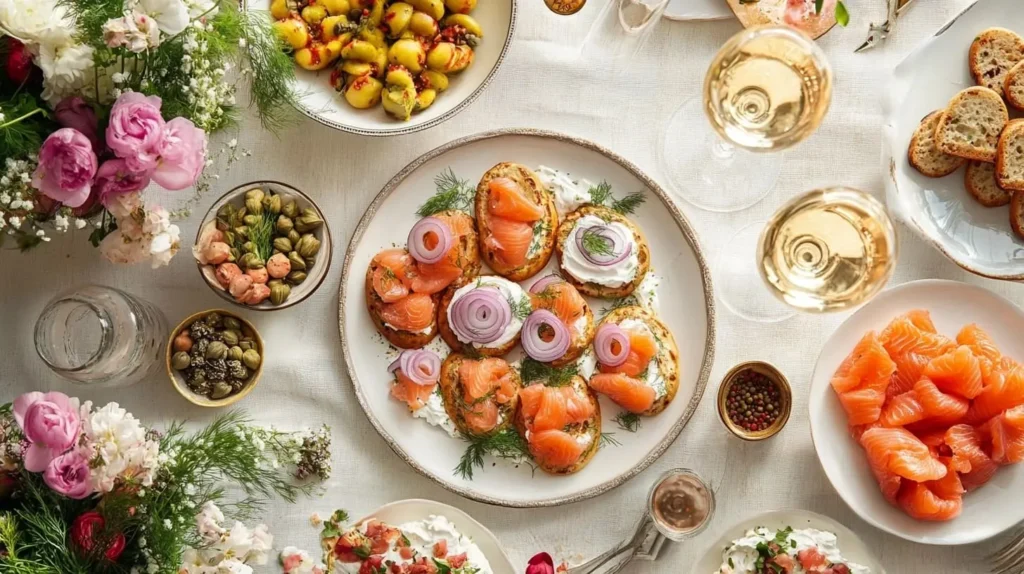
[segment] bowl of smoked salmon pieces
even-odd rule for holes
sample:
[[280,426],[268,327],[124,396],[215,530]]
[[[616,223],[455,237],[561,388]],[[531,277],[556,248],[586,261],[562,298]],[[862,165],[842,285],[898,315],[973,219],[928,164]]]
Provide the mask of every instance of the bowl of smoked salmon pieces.
[[1015,304],[981,287],[950,281],[928,280],[909,283],[885,291],[846,320],[827,341],[815,366],[809,403],[812,437],[822,468],[844,501],[868,523],[913,542],[940,545],[968,544],[991,538],[1014,526],[1024,514],[1024,499],[1018,495],[1024,482],[1024,406],[1024,342],[1018,337],[1024,314]]

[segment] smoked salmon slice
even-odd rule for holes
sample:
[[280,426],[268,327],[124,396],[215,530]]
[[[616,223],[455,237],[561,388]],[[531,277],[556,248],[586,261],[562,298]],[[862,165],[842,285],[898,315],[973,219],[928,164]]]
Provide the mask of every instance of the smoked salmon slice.
[[995,343],[987,333],[976,324],[970,324],[961,329],[956,338],[957,344],[969,347],[974,355],[980,359],[987,359],[990,363],[995,363],[999,361],[1002,355]]
[[970,491],[988,482],[994,475],[998,466],[982,448],[982,435],[978,430],[968,424],[959,424],[951,427],[946,431],[945,442],[953,454],[951,466],[960,473],[962,482],[966,490]]
[[544,215],[544,210],[522,194],[516,182],[508,178],[500,177],[488,181],[489,198],[488,208],[491,215],[500,217],[514,221],[530,223],[541,219]]
[[893,320],[879,336],[880,340],[886,351],[891,357],[904,356],[909,353],[927,356],[934,358],[942,355],[955,349],[956,345],[953,341],[944,336],[919,329],[909,317],[905,315]]
[[652,358],[658,353],[657,343],[651,333],[645,329],[631,329],[627,331],[630,343],[630,350],[624,363],[615,367],[600,365],[601,373],[620,373],[632,377],[637,377],[647,370]]
[[386,303],[392,303],[401,299],[408,295],[410,291],[408,287],[398,278],[393,270],[384,266],[380,266],[375,269],[372,278],[372,285],[374,290],[381,299]]
[[412,277],[411,282],[412,291],[429,295],[437,293],[446,288],[463,274],[463,269],[450,262],[447,258],[437,263],[429,264],[417,263],[415,273]]
[[637,414],[645,412],[652,407],[656,398],[655,390],[641,381],[620,373],[603,373],[594,375],[589,382],[590,387],[599,393],[605,394],[614,402],[628,411]]
[[479,360],[473,360],[469,359],[461,361],[459,368],[459,377],[464,390],[465,400],[474,401],[485,397],[504,386],[507,394],[508,388],[512,384],[511,377],[511,369],[507,362],[499,358],[490,358]]
[[492,430],[497,426],[499,417],[498,408],[494,401],[489,399],[485,399],[471,405],[463,411],[463,417],[467,425],[472,432],[479,434],[487,433]]
[[993,365],[987,376],[983,377],[984,387],[981,393],[974,399],[966,416],[965,422],[972,424],[980,424],[1005,411],[1024,404],[1024,369],[1015,363],[1011,363],[1003,358],[998,365]]
[[958,496],[948,499],[939,497],[932,488],[925,484],[907,481],[903,483],[898,496],[899,504],[907,514],[919,520],[934,521],[945,521],[953,519],[961,513],[963,504],[962,498]]
[[572,435],[561,430],[546,430],[532,434],[529,443],[529,449],[533,457],[547,466],[556,468],[568,467],[577,462],[584,451],[586,445],[580,444]]
[[866,430],[861,437],[861,444],[864,448],[873,468],[884,469],[901,477],[915,481],[939,480],[947,474],[947,468],[932,455],[928,447],[915,436],[904,429],[879,427]]
[[395,302],[407,295],[412,283],[411,275],[415,274],[414,260],[405,249],[387,249],[374,256],[373,262],[379,266],[374,272],[372,278],[372,284],[375,292],[387,303]]
[[396,373],[396,379],[393,383],[391,389],[391,395],[398,400],[405,402],[411,411],[415,411],[423,407],[429,399],[431,395],[436,387],[436,383],[432,385],[421,385],[414,383],[399,370]]
[[569,425],[583,423],[591,419],[595,412],[595,408],[589,398],[572,386],[558,387],[548,387],[542,384],[535,384],[522,389],[519,396],[523,417],[529,429],[537,431],[553,429],[562,429]]
[[526,262],[530,245],[533,239],[533,227],[530,223],[526,223],[495,216],[488,220],[491,234],[485,242],[500,261],[511,267],[518,267]]
[[399,330],[416,332],[424,330],[433,323],[435,311],[433,299],[427,294],[413,293],[395,302],[386,304],[382,307],[380,315],[384,322]]
[[887,397],[891,398],[911,390],[916,382],[921,378],[927,365],[932,361],[931,357],[911,352],[903,355],[898,355],[891,358],[897,366],[897,370],[892,375],[889,386],[886,391]]
[[970,405],[968,400],[952,394],[943,393],[936,384],[924,377],[915,385],[914,390],[924,410],[925,418],[932,419],[937,419],[944,422],[957,422],[966,415]]
[[881,420],[884,426],[889,427],[900,427],[920,421],[926,417],[925,413],[925,409],[918,397],[917,393],[912,388],[911,390],[887,400],[881,415]]
[[924,332],[936,334],[937,330],[930,316],[930,312],[923,309],[917,309],[906,312],[905,316],[915,327]]
[[586,303],[575,287],[565,281],[560,280],[549,283],[542,292],[530,294],[531,300],[535,309],[546,309],[552,311],[565,325],[572,326],[581,317],[585,314]]
[[1011,464],[1024,461],[1024,407],[1015,407],[993,418],[985,425],[985,431],[991,442],[991,457],[996,464]]
[[893,362],[876,333],[872,331],[868,333],[861,339],[847,358],[842,362],[831,380],[831,384],[836,392],[841,394],[846,392],[865,388],[883,392],[888,386],[892,373],[896,371],[897,365]]
[[979,360],[973,353],[970,347],[963,345],[953,351],[931,360],[921,375],[933,381],[938,388],[947,393],[954,393],[967,399],[972,399],[978,396],[983,390],[982,374]]

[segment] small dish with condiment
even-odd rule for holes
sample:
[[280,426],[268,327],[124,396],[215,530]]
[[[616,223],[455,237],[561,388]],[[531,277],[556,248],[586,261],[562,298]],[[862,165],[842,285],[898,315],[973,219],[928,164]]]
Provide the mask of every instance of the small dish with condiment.
[[166,367],[173,386],[183,397],[194,404],[205,407],[224,407],[234,404],[250,393],[259,381],[263,369],[264,343],[254,326],[243,318],[228,311],[215,309],[194,314],[182,321],[171,333],[166,352]]
[[715,498],[712,490],[696,473],[688,469],[678,468],[664,472],[652,487],[648,497],[648,512],[659,532],[670,540],[679,541],[697,536],[710,524],[715,511]]
[[769,363],[759,361],[743,362],[732,368],[724,377],[718,393],[718,410],[720,418],[728,430],[736,436],[746,441],[758,441],[768,439],[780,432],[789,420],[792,403],[792,392],[787,378],[777,369]]

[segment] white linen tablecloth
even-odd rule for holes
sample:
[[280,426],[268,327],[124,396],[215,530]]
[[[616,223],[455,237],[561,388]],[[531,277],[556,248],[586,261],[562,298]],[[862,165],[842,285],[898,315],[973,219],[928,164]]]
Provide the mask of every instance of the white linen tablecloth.
[[[265,516],[279,548],[293,544],[316,552],[318,532],[307,523],[311,512],[345,508],[358,517],[389,501],[417,497],[435,499],[465,509],[496,533],[519,569],[534,553],[545,550],[568,559],[590,558],[626,536],[643,507],[648,488],[659,473],[674,466],[691,467],[712,482],[717,492],[718,509],[712,526],[697,539],[665,549],[658,563],[634,563],[626,572],[687,572],[705,548],[733,523],[766,510],[804,508],[835,517],[862,536],[891,574],[986,572],[975,557],[992,546],[949,548],[919,546],[879,532],[856,517],[841,501],[822,472],[812,447],[806,410],[809,377],[821,344],[846,315],[801,315],[777,325],[755,325],[733,315],[719,303],[715,365],[701,407],[672,447],[650,469],[609,494],[567,507],[532,510],[506,510],[461,499],[416,473],[389,450],[367,421],[347,380],[339,342],[337,295],[345,249],[355,225],[372,198],[395,173],[422,153],[460,136],[497,128],[530,127],[561,131],[593,140],[627,157],[667,186],[658,169],[656,148],[662,124],[686,98],[698,94],[707,64],[720,45],[740,28],[735,21],[707,23],[661,23],[626,77],[615,79],[604,69],[583,69],[572,55],[604,0],[592,0],[584,13],[567,19],[550,14],[540,0],[519,0],[518,30],[504,65],[484,94],[464,112],[435,129],[403,137],[379,139],[346,135],[303,118],[277,139],[248,116],[238,136],[239,145],[255,155],[234,167],[181,226],[183,240],[189,245],[204,211],[223,191],[260,177],[285,181],[313,195],[327,214],[337,246],[329,278],[315,295],[295,308],[271,314],[248,312],[271,348],[260,386],[240,404],[260,422],[290,428],[327,423],[334,427],[333,472],[325,498],[288,505],[276,502]],[[200,280],[187,248],[165,269],[119,267],[105,262],[87,243],[85,230],[24,255],[11,251],[0,252],[0,402],[30,390],[59,390],[101,403],[116,400],[151,426],[184,417],[202,423],[218,413],[192,406],[177,395],[162,373],[129,389],[86,394],[50,373],[33,351],[32,327],[47,299],[63,289],[91,282],[119,287],[158,304],[172,325],[193,312],[224,305]],[[848,29],[837,28],[820,41],[836,72],[832,109],[817,134],[789,153],[777,188],[759,205],[737,214],[712,214],[683,203],[682,208],[698,233],[707,258],[713,262],[725,242],[744,224],[766,218],[783,200],[814,187],[843,184],[882,195],[885,174],[881,162],[882,119],[879,105],[887,72],[913,48],[968,5],[972,0],[925,0],[912,7],[886,45],[861,55],[852,53],[865,36],[868,22],[884,20],[884,0],[849,0],[854,19]],[[781,435],[763,444],[746,444],[729,436],[718,420],[713,400],[722,374],[737,362],[755,359],[770,360],[788,375],[795,389],[793,417]],[[947,278],[977,283],[1024,303],[1020,287],[970,276],[905,229],[900,227],[900,261],[893,284],[921,278]],[[166,206],[183,201],[186,195],[161,194]]]

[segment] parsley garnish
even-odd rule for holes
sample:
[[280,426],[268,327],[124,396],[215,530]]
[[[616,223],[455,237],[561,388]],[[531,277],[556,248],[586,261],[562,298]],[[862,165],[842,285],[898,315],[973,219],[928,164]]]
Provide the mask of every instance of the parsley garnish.
[[634,192],[621,199],[615,198],[611,190],[611,186],[605,180],[599,184],[591,187],[588,192],[590,196],[592,205],[607,207],[623,215],[632,215],[638,207],[645,202],[646,198],[642,192]]
[[454,471],[458,475],[467,480],[473,480],[474,468],[483,468],[484,464],[483,456],[487,454],[505,459],[529,459],[529,449],[527,443],[514,429],[506,428],[498,432],[484,437],[473,437],[464,434],[462,438],[469,443],[458,464]]
[[578,375],[578,367],[574,363],[558,368],[542,363],[529,357],[525,357],[522,362],[520,368],[520,377],[525,386],[531,383],[540,382],[550,387],[557,387],[569,385],[573,378]]
[[471,187],[468,181],[458,178],[449,167],[434,178],[436,193],[417,209],[417,215],[424,217],[448,210],[457,210],[472,214],[475,195],[475,189]]
[[446,563],[439,560],[435,558],[432,558],[433,562],[437,569],[437,574],[451,574],[452,570],[450,566]]
[[628,432],[635,433],[641,426],[641,417],[637,414],[626,411],[622,411],[613,419],[618,425],[622,429]]

